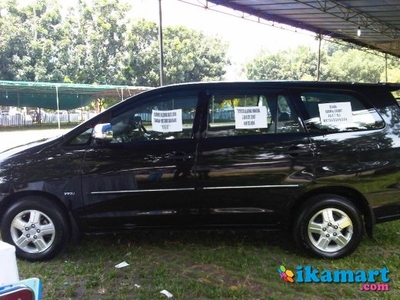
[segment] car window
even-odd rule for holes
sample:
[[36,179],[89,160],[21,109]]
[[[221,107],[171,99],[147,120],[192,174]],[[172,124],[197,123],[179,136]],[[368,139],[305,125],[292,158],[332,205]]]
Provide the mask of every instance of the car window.
[[383,120],[373,107],[367,104],[366,104],[355,96],[336,91],[329,92],[323,91],[322,92],[315,91],[311,92],[303,92],[301,95],[301,99],[308,114],[308,119],[305,120],[306,125],[310,132],[332,132],[355,131],[382,128],[384,124]]
[[209,116],[208,137],[215,136],[266,134],[270,134],[288,132],[298,132],[302,131],[296,111],[291,106],[286,96],[282,94],[271,93],[259,94],[215,94],[211,96],[209,104]]
[[66,145],[76,146],[79,145],[88,145],[90,142],[93,129],[94,128],[90,128],[86,129],[79,134],[77,135],[69,141]]
[[119,143],[146,140],[185,139],[191,138],[197,102],[197,96],[193,95],[184,95],[174,96],[172,95],[147,101],[146,104],[135,106],[112,117],[111,122],[113,133],[113,138],[112,143]]

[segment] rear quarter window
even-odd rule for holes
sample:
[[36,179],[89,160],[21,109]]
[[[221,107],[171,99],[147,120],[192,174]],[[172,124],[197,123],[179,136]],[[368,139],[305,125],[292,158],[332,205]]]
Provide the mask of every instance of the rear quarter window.
[[354,95],[336,91],[309,91],[299,94],[307,114],[305,121],[306,126],[311,133],[324,132],[337,132],[356,131],[378,129],[384,127],[384,122],[381,117],[373,107],[361,99]]
[[400,90],[395,90],[397,91],[392,91],[391,93],[394,98],[395,98],[398,105],[400,105]]

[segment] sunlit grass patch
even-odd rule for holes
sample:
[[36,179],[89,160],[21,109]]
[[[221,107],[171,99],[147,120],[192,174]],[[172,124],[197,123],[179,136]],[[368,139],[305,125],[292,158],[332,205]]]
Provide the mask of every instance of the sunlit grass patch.
[[[302,254],[293,243],[291,236],[278,233],[268,233],[260,231],[229,231],[170,232],[166,231],[148,232],[140,232],[128,235],[118,235],[86,237],[77,245],[72,244],[66,252],[52,261],[31,263],[18,260],[20,278],[37,277],[43,281],[43,299],[167,299],[160,291],[167,290],[177,299],[352,299],[396,299],[400,297],[399,273],[400,259],[399,241],[400,221],[377,225],[374,239],[364,238],[360,246],[354,254],[339,260],[317,259]],[[379,269],[385,266],[390,270],[390,290],[386,292],[379,291],[371,292],[360,291],[360,283],[287,283],[280,278],[278,271],[280,264],[295,270],[297,266],[309,265],[320,270],[360,270]],[[119,269],[114,266],[124,260],[129,266]]]

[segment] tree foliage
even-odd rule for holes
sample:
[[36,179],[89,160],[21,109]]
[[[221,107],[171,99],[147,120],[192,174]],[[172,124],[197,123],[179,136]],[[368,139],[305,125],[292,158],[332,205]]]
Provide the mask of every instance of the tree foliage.
[[59,27],[61,19],[60,7],[58,3],[53,1],[39,0],[27,6],[22,6],[15,0],[11,0],[1,4],[0,32],[1,36],[0,45],[0,58],[1,62],[0,71],[0,78],[8,80],[51,81],[59,81],[63,79],[57,68],[56,58],[58,51],[57,45],[62,37],[59,33]]
[[[132,8],[129,1],[111,0],[77,0],[77,6],[69,6],[60,0],[37,0],[33,1],[13,0],[0,0],[0,79],[6,80],[58,82],[98,84],[115,84],[149,86],[158,86],[160,82],[159,59],[160,55],[158,29],[157,23],[142,20],[131,20],[129,12]],[[325,80],[368,82],[387,81],[400,82],[399,59],[388,57],[388,70],[386,75],[385,68],[385,59],[380,55],[373,55],[356,49],[350,44],[327,43],[322,47],[320,65],[318,70],[318,50],[303,46],[275,53],[263,51],[243,67],[248,79],[289,80]],[[170,26],[163,29],[164,84],[183,82],[213,80],[221,80],[225,74],[225,69],[230,63],[227,57],[227,44],[219,38],[207,36],[201,32],[180,26]]]
[[[155,86],[159,85],[159,55],[158,28],[156,24],[142,20],[134,23],[129,18],[130,5],[126,2],[115,0],[78,0],[76,6],[69,7],[56,0],[38,0],[27,3],[21,0],[0,1],[0,80],[15,80],[99,84],[119,84]],[[165,77],[167,83],[220,79],[225,73],[224,67],[228,64],[226,57],[227,45],[217,38],[208,37],[199,32],[181,27],[164,27],[164,45]]]
[[[245,66],[245,70],[249,79],[284,80],[311,80],[317,77],[317,73],[318,69],[317,65],[318,61],[317,53],[316,53],[305,46],[300,46],[294,49],[271,54],[263,52],[252,61],[251,61]],[[322,56],[322,62],[325,63],[325,56]]]
[[[385,70],[385,59],[380,55],[355,49],[351,44],[344,44],[328,43],[321,51],[319,80],[332,81],[367,82],[373,82],[386,81]],[[245,65],[244,71],[249,79],[290,80],[318,80],[318,51],[310,49],[304,46],[299,47],[276,53],[271,54],[262,52],[252,60]],[[400,75],[398,71],[399,64],[399,60],[392,57],[388,59],[388,81],[395,82],[400,82]]]
[[[201,32],[195,31],[182,26],[173,26],[171,27],[166,27],[163,32],[164,74],[164,81],[166,84],[207,80],[220,80],[225,73],[225,68],[229,62],[226,57],[227,46],[220,38],[211,38],[206,36]],[[159,48],[157,24],[143,20],[132,25],[127,39],[129,46],[129,55],[124,72],[125,76],[131,78],[136,85],[149,85],[153,86],[158,85],[159,79]]]
[[379,82],[384,69],[384,60],[377,56],[352,48],[347,48],[349,49],[335,51],[330,55],[328,63],[328,71],[325,77],[327,79],[335,81],[343,81],[374,82]]

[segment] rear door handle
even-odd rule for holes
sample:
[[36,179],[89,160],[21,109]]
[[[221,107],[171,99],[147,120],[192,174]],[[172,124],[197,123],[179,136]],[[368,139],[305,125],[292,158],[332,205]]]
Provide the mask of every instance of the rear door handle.
[[308,147],[301,145],[295,145],[297,146],[292,146],[288,148],[288,150],[284,152],[286,154],[292,157],[297,157],[302,154],[304,154],[310,152],[310,148],[309,150]]

